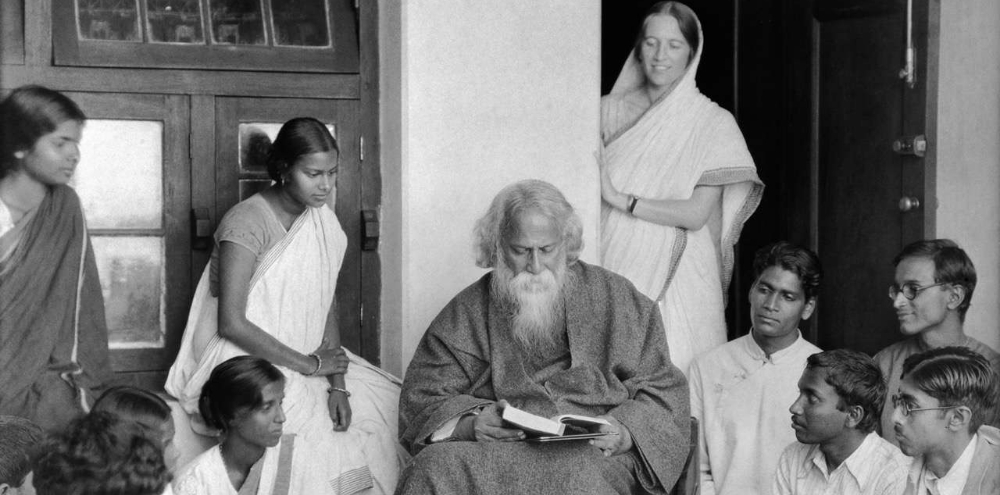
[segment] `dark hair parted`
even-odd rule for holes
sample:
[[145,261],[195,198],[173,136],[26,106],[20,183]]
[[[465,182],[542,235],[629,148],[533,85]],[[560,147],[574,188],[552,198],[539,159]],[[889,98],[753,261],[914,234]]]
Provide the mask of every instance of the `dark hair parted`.
[[39,495],[100,495],[109,494],[158,495],[162,493],[170,479],[161,449],[156,441],[148,437],[144,429],[136,423],[124,420],[113,414],[105,412],[93,412],[74,420],[66,430],[54,436],[45,444],[33,463],[34,475],[33,485]]
[[270,148],[267,158],[267,170],[271,179],[278,183],[282,183],[282,177],[296,162],[300,157],[311,154],[334,151],[339,153],[339,148],[335,139],[324,124],[318,120],[310,117],[298,117],[290,120],[283,124]]
[[91,411],[102,411],[115,414],[124,419],[134,421],[146,428],[154,431],[172,418],[169,406],[161,397],[147,390],[129,386],[114,386],[105,391],[94,403]]
[[967,253],[952,240],[948,239],[933,239],[916,241],[905,246],[893,260],[893,267],[898,266],[904,259],[913,258],[925,258],[930,260],[935,264],[934,279],[935,283],[944,283],[962,286],[965,290],[964,298],[958,308],[960,318],[963,322],[970,305],[977,281],[977,277],[975,268]]
[[887,385],[880,369],[872,358],[861,352],[845,349],[838,349],[810,355],[807,359],[806,369],[826,369],[825,382],[834,388],[840,399],[836,409],[843,411],[855,406],[861,407],[864,415],[856,428],[867,433],[874,432],[879,423],[883,406],[887,395]]
[[572,206],[555,186],[545,181],[530,179],[509,185],[500,191],[491,203],[485,215],[476,222],[474,233],[474,244],[477,266],[483,268],[495,268],[501,261],[504,243],[507,236],[511,234],[520,215],[528,211],[536,211],[556,222],[562,233],[562,239],[565,244],[567,263],[576,262],[583,247],[582,223]]
[[15,152],[31,150],[39,138],[54,131],[62,123],[69,120],[84,122],[87,118],[78,105],[62,93],[38,85],[29,85],[16,88],[0,103],[0,179],[18,168],[18,161],[15,156]]
[[972,412],[969,427],[970,433],[976,431],[982,424],[993,423],[996,419],[999,388],[997,374],[987,359],[980,354],[966,347],[951,346],[933,349],[910,356],[903,363],[901,378],[906,378],[918,389],[939,401],[941,406],[967,406]]
[[282,372],[265,359],[252,356],[238,356],[225,361],[214,368],[203,387],[199,400],[199,412],[207,424],[224,432],[228,430],[232,421],[263,404],[262,391],[268,384],[285,380]]
[[698,19],[692,9],[683,3],[672,1],[662,1],[653,5],[647,12],[637,33],[633,49],[634,54],[637,59],[641,60],[641,47],[646,35],[646,28],[650,18],[657,15],[669,15],[677,20],[681,33],[690,47],[690,52],[687,63],[690,64],[697,52],[700,44]]
[[0,415],[0,458],[0,484],[6,484],[12,487],[20,487],[31,470],[30,460],[42,441],[43,433],[39,426],[27,419],[15,416]]
[[822,266],[818,256],[812,251],[804,247],[785,241],[779,241],[763,247],[756,252],[753,264],[755,281],[769,267],[776,266],[796,274],[800,281],[807,300],[818,296],[823,274]]

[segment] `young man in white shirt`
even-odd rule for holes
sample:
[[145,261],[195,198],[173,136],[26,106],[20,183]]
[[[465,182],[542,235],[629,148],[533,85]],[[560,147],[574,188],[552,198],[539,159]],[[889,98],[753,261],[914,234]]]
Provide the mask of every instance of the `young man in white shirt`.
[[779,242],[759,250],[754,258],[755,281],[749,296],[753,326],[749,334],[722,345],[696,358],[690,369],[691,409],[700,426],[700,482],[702,495],[725,495],[766,494],[770,492],[773,475],[781,450],[795,439],[788,425],[787,407],[796,397],[795,385],[809,355],[820,352],[819,348],[803,339],[798,328],[801,321],[809,318],[816,306],[822,271],[818,257],[811,250],[785,242]]
[[910,460],[896,447],[883,439],[875,432],[886,395],[886,386],[880,370],[871,357],[856,351],[839,349],[810,356],[798,384],[799,396],[788,410],[792,413],[792,425],[797,441],[785,449],[780,459],[774,481],[773,494],[780,495],[900,495],[904,489]]
[[1000,493],[1000,430],[982,424],[994,415],[998,399],[998,377],[988,361],[981,354],[964,347],[944,347],[913,355],[905,361],[898,395],[892,397],[894,431],[902,451],[915,458],[907,480],[905,495],[994,495]]

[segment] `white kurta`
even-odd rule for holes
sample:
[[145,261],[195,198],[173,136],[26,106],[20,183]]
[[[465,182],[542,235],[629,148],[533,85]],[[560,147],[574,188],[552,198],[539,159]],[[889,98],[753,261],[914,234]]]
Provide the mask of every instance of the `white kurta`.
[[805,367],[807,357],[822,350],[800,337],[790,346],[768,357],[749,334],[714,349],[695,359],[690,369],[691,405],[692,416],[699,420],[701,495],[748,495],[769,493],[779,457],[785,447],[796,440],[791,424],[789,408],[798,396],[797,383]]
[[895,446],[881,438],[877,433],[870,433],[858,448],[833,471],[829,471],[825,457],[818,444],[808,445],[795,442],[787,447],[780,459],[773,486],[773,495],[899,495],[903,493],[911,460]]

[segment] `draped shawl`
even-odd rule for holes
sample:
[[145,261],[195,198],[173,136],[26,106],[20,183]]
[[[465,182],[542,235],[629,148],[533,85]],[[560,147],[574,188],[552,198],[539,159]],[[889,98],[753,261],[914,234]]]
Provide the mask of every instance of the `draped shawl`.
[[[300,494],[338,493],[349,494],[370,488],[376,493],[392,493],[397,479],[400,459],[397,451],[396,432],[399,380],[348,351],[351,362],[344,384],[351,391],[352,423],[346,432],[334,432],[328,409],[328,380],[324,377],[308,377],[279,365],[285,377],[285,432],[297,435],[291,493]],[[326,321],[334,296],[337,278],[347,243],[346,237],[334,213],[326,206],[308,209],[295,220],[289,230],[260,260],[251,278],[246,311],[249,320],[297,352],[309,354],[319,347],[324,337]],[[218,335],[218,300],[210,291],[210,266],[207,266],[198,285],[177,359],[168,374],[166,389],[191,416],[193,429],[202,434],[211,434],[198,413],[198,400],[203,385],[215,366],[232,357],[247,354],[243,349]]]
[[[721,268],[719,287],[724,294],[729,283],[733,267],[733,248],[747,219],[760,203],[763,187],[742,135],[732,115],[700,93],[694,80],[705,43],[699,23],[699,47],[686,72],[673,90],[656,101],[636,119],[616,129],[604,129],[602,159],[608,169],[612,182],[624,193],[651,199],[689,199],[696,186],[723,186],[721,206],[710,221],[716,252]],[[688,255],[686,229],[664,226],[642,220],[604,204],[602,211],[602,265],[625,276],[650,298],[661,301],[680,263]],[[628,58],[614,87],[602,106],[613,104],[625,94],[645,86],[645,78],[641,64],[633,52]]]
[[[524,350],[514,340],[505,311],[500,308],[490,289],[491,272],[456,296],[435,319],[423,337],[408,368],[400,401],[400,433],[403,444],[415,454],[427,447],[429,437],[449,419],[504,398],[529,412],[548,417],[565,413],[614,416],[631,431],[639,461],[638,482],[648,491],[660,491],[675,484],[688,453],[690,419],[687,384],[679,370],[670,363],[657,306],[621,277],[602,268],[577,261],[568,268],[564,296],[570,367],[553,372],[538,383],[525,364]],[[555,456],[550,461],[557,465],[580,458]],[[523,443],[509,444],[512,450],[539,447]],[[577,449],[593,448],[580,441]],[[483,447],[482,454],[489,457],[489,447]],[[422,462],[419,454],[414,460],[416,466]],[[574,466],[579,472],[589,466]]]
[[78,196],[69,186],[52,187],[26,226],[6,234],[22,236],[0,265],[0,413],[25,417],[48,429],[60,428],[88,407],[88,402],[112,377],[108,353],[108,341],[102,293],[95,259]]

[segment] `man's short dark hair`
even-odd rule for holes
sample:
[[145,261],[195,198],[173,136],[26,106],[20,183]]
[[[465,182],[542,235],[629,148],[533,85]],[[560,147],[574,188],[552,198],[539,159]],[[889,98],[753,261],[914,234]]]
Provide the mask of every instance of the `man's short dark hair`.
[[938,400],[941,406],[967,406],[972,412],[969,427],[971,432],[976,431],[982,424],[994,422],[996,415],[998,388],[998,378],[996,372],[985,357],[969,348],[954,346],[933,349],[910,356],[904,361],[901,378],[908,378],[917,389]]
[[785,270],[795,273],[798,277],[805,293],[806,299],[812,299],[818,295],[823,273],[822,267],[818,256],[812,251],[807,248],[785,241],[779,241],[763,247],[756,252],[753,264],[755,281],[769,267],[776,266]]
[[977,282],[977,277],[975,268],[967,253],[952,240],[948,239],[933,239],[916,241],[905,246],[893,260],[893,267],[897,266],[902,260],[910,258],[925,258],[930,260],[935,264],[934,283],[945,283],[965,287],[965,296],[958,308],[960,318],[963,322],[970,304]]
[[861,352],[845,349],[838,349],[810,355],[807,359],[806,369],[825,369],[827,374],[825,381],[834,388],[840,399],[837,406],[838,410],[845,411],[850,407],[858,406],[862,408],[864,415],[858,425],[857,429],[866,433],[872,433],[878,425],[887,393],[886,383],[879,367],[872,358]]
[[0,484],[5,484],[12,487],[20,487],[31,470],[30,459],[34,452],[42,441],[43,433],[40,427],[27,419],[15,416],[0,415]]

